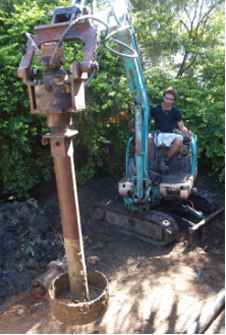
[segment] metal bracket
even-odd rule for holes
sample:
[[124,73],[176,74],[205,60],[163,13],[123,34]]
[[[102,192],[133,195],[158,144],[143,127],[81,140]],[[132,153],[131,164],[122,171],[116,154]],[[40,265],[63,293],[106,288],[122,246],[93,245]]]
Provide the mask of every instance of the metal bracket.
[[50,143],[51,149],[51,153],[53,157],[58,156],[66,157],[67,156],[71,156],[73,153],[73,149],[71,145],[73,137],[77,135],[79,131],[70,129],[66,129],[64,132],[54,133],[48,133],[42,137],[42,145],[46,145]]

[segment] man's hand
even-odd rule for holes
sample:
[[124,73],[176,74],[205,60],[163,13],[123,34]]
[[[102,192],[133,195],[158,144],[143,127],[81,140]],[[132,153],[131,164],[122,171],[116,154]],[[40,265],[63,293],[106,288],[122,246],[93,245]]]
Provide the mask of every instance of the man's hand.
[[183,134],[191,139],[192,135],[192,132],[184,126],[184,125],[183,121],[179,121],[178,124],[177,123],[179,129]]
[[186,129],[187,130],[183,131],[184,135],[190,138],[191,140],[192,136],[192,131],[190,131],[190,130],[186,128]]

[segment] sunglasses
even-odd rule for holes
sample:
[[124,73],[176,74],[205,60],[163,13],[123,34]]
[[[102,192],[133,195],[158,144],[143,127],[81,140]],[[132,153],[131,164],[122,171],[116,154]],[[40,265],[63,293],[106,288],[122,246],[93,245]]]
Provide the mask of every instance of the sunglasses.
[[175,101],[175,99],[170,97],[165,96],[164,98],[167,100],[171,101]]

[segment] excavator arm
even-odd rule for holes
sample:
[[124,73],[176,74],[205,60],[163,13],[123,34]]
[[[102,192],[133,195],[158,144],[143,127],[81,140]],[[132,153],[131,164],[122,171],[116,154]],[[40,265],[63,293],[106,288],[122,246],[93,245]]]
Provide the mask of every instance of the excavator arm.
[[[140,55],[130,14],[130,3],[126,0],[123,1],[115,0],[109,1],[96,1],[97,5],[101,3],[100,8],[103,3],[108,7],[108,16],[104,15],[109,28],[109,32],[105,38],[105,46],[112,52],[121,57],[124,65],[129,87],[133,98],[132,102],[134,111],[135,130],[134,135],[129,139],[126,154],[126,163],[125,176],[119,184],[119,192],[123,197],[126,206],[133,210],[143,206],[150,201],[150,192],[152,188],[148,172],[149,167],[148,154],[148,136],[150,120],[150,108]],[[128,169],[128,163],[129,159],[128,154],[132,143],[135,143],[135,150],[134,154],[135,164],[135,172],[133,176],[129,176]],[[93,15],[101,15],[101,7],[98,11]],[[114,44],[114,49],[111,45],[110,42]]]

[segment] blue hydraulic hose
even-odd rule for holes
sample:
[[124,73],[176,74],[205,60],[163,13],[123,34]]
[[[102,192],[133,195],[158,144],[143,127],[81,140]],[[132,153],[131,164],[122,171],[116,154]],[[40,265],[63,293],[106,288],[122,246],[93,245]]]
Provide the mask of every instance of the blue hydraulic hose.
[[192,144],[191,142],[192,146],[192,174],[194,177],[197,173],[197,137],[196,135],[192,135]]
[[128,177],[128,173],[129,159],[129,154],[131,145],[133,138],[133,136],[131,136],[128,141],[126,151],[126,165],[125,163],[126,167],[126,172],[125,170],[126,177]]

